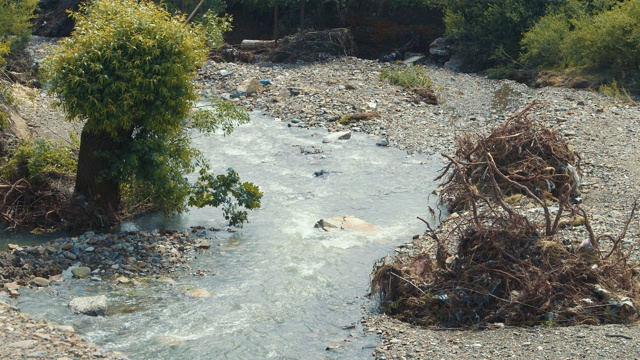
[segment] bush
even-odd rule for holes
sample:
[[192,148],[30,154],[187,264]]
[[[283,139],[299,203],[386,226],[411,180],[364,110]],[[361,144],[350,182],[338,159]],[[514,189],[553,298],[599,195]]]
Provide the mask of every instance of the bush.
[[620,2],[611,0],[585,2],[571,1],[543,18],[525,34],[522,43],[524,52],[520,59],[538,68],[562,68],[573,67],[603,71],[610,71],[615,75],[631,77],[638,74],[640,66],[640,0],[629,0]]
[[424,67],[409,65],[405,67],[400,67],[388,70],[384,70],[380,75],[381,79],[388,81],[391,84],[401,86],[408,88],[423,88],[432,89],[433,83]]
[[548,0],[510,0],[500,1],[482,0],[433,0],[434,4],[443,8],[446,33],[458,41],[456,52],[464,58],[466,67],[470,70],[477,70],[503,63],[510,58],[517,58],[520,51],[520,41],[525,31],[533,25],[535,21],[544,15],[548,4]]
[[58,143],[53,142],[44,138],[25,142],[20,145],[7,163],[0,167],[0,177],[7,182],[14,182],[22,178],[24,178],[32,184],[48,180],[54,178],[71,178],[75,173],[77,165],[76,159],[77,155],[77,146],[70,146],[66,144]]
[[24,49],[29,39],[31,32],[31,25],[30,21],[34,16],[34,12],[39,0],[0,0],[0,71],[5,66],[5,57],[12,51]]

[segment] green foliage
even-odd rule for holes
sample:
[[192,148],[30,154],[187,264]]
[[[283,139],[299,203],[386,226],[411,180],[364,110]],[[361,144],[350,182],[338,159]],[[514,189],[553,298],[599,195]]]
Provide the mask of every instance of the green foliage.
[[599,87],[599,92],[615,100],[625,103],[633,105],[637,105],[637,102],[632,98],[630,94],[623,86],[619,86],[615,79],[609,84],[604,84]]
[[232,23],[233,19],[231,15],[222,16],[218,16],[211,11],[207,11],[201,18],[199,22],[201,25],[207,40],[207,45],[211,48],[218,48],[223,45],[224,41],[223,34],[232,30]]
[[30,21],[34,16],[34,12],[39,0],[0,0],[0,71],[5,65],[5,58],[10,52],[23,49],[26,45],[31,34],[31,25]]
[[215,176],[204,168],[200,170],[197,182],[189,199],[189,205],[199,207],[208,206],[221,207],[225,218],[232,225],[242,226],[243,222],[248,222],[246,210],[239,210],[239,206],[248,209],[256,209],[261,207],[260,201],[263,195],[257,186],[249,182],[240,182],[239,176],[233,169],[229,168],[226,175],[219,175]]
[[621,77],[632,77],[638,75],[640,67],[640,0],[617,1],[613,0],[585,1],[570,0],[544,17],[526,33],[522,41],[523,53],[520,59],[538,68],[578,68],[593,69],[616,72]]
[[550,68],[567,65],[567,60],[562,51],[562,44],[572,26],[572,22],[565,13],[554,13],[544,17],[529,30],[524,36],[521,42],[522,47],[525,53],[520,57],[521,61],[525,62],[534,67],[541,67]]
[[70,146],[60,143],[56,143],[41,137],[40,139],[24,142],[18,147],[13,155],[7,163],[0,167],[0,177],[9,181],[15,181],[21,178],[25,178],[28,182],[35,183],[46,179],[57,178],[71,178],[75,172],[77,164],[76,160],[77,152],[77,146]]
[[388,70],[384,70],[380,75],[381,79],[387,80],[390,84],[402,86],[408,88],[425,88],[430,89],[433,87],[433,83],[424,67],[409,65],[405,67],[399,67]]
[[[525,31],[534,24],[537,19],[544,15],[549,0],[432,0],[430,3],[443,9],[446,34],[458,40],[457,53],[464,57],[468,67],[473,70],[499,64],[505,61],[500,52],[505,52],[508,58],[517,58],[520,50],[520,41]],[[561,2],[566,0],[557,0]]]
[[[50,89],[59,99],[68,119],[87,119],[83,131],[110,134],[113,144],[103,144],[102,150],[94,154],[109,164],[96,181],[117,181],[124,192],[136,199],[149,199],[153,207],[168,215],[185,211],[187,200],[193,189],[184,175],[193,171],[202,154],[191,146],[191,139],[182,127],[186,121],[198,96],[192,80],[208,53],[207,34],[213,43],[219,43],[222,31],[228,28],[227,21],[204,17],[206,25],[199,23],[186,24],[184,15],[172,15],[151,2],[131,0],[99,0],[82,6],[81,11],[72,15],[77,22],[73,36],[65,40],[43,64],[44,77]],[[191,124],[202,132],[208,133],[221,129],[228,133],[238,124],[248,121],[248,114],[227,102],[215,102],[213,110],[196,112]],[[235,221],[245,219],[229,216]]]
[[[180,0],[158,1],[156,0],[156,2],[167,5],[170,10],[175,11],[179,11],[187,15],[191,14],[199,3],[201,0]],[[201,13],[210,12],[214,14],[218,14],[224,12],[226,5],[225,0],[204,0],[200,7],[198,8],[197,13]]]

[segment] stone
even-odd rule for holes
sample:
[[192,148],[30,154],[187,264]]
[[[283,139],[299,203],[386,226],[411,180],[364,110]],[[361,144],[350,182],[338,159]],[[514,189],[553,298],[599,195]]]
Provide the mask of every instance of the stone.
[[237,92],[240,93],[244,92],[247,96],[258,93],[263,90],[264,86],[260,83],[259,79],[255,78],[251,78],[251,79],[244,80],[237,88]]
[[90,268],[86,267],[76,267],[71,270],[73,277],[83,279],[81,278],[85,278],[90,275],[91,271]]
[[56,274],[58,275],[53,275],[49,276],[49,280],[53,282],[60,282],[64,281],[62,274]]
[[204,298],[211,297],[212,295],[210,292],[204,289],[196,289],[189,291],[188,294],[190,297],[199,298]]
[[374,232],[382,230],[382,228],[355,217],[348,215],[344,216],[340,216],[329,218],[322,219],[317,222],[315,226],[316,227],[328,232],[336,232],[344,230],[348,231],[357,232]]
[[71,310],[75,313],[79,313],[91,316],[104,316],[108,307],[108,303],[106,295],[98,295],[100,296],[79,297],[72,299],[68,305]]
[[347,140],[351,138],[351,131],[344,131],[340,132],[335,132],[331,133],[328,135],[323,139],[323,143],[329,143],[334,141],[343,140]]
[[36,352],[32,352],[26,355],[27,358],[43,358],[47,357],[47,352],[45,351],[34,351]]
[[229,76],[233,74],[233,71],[225,69],[223,69],[219,71],[219,74],[224,77],[225,77]]
[[202,249],[209,249],[211,246],[211,244],[205,241],[198,242],[196,246]]
[[172,336],[159,336],[156,338],[159,343],[172,347],[176,347],[179,346],[184,345],[185,341],[184,339],[179,338]]
[[70,250],[73,246],[73,243],[68,243],[66,244],[61,246],[61,249],[66,251]]
[[162,282],[173,286],[177,284],[177,283],[174,279],[167,277],[159,277],[157,280],[158,282]]
[[21,340],[23,341],[19,341],[8,344],[8,347],[21,348],[30,348],[36,346],[38,343],[38,341],[34,340]]
[[75,331],[73,327],[74,326],[66,325],[57,325],[53,328],[56,330],[61,332],[70,333],[74,333]]
[[121,276],[116,279],[116,280],[118,283],[125,284],[129,283],[131,280],[126,277],[122,276]]
[[20,248],[20,246],[15,244],[7,244],[7,246],[9,249],[10,250],[15,250]]
[[91,246],[89,247],[88,247],[83,251],[88,252],[93,252],[95,249],[95,247]]
[[3,287],[5,291],[17,290],[20,288],[20,284],[19,286],[16,282],[11,282],[13,283],[4,283]]
[[35,277],[35,278],[30,281],[40,287],[48,286],[50,284],[50,280],[45,279],[41,277]]
[[64,251],[63,254],[65,258],[72,260],[76,260],[77,258],[77,256],[73,253],[69,251]]
[[431,43],[429,47],[429,51],[430,55],[441,58],[448,59],[451,54],[450,47],[452,43],[451,38],[445,37],[440,37],[435,40]]

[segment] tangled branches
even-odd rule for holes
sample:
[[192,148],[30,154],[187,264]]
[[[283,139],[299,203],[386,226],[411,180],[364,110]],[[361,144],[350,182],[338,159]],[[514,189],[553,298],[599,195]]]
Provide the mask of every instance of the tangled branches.
[[278,47],[269,52],[266,57],[271,61],[278,62],[292,62],[298,59],[311,62],[314,61],[322,60],[322,56],[344,56],[353,54],[355,51],[355,43],[349,29],[342,28],[320,31],[311,31],[299,33],[289,36],[280,40]]
[[[572,201],[578,190],[580,177],[579,157],[555,132],[529,120],[525,114],[532,105],[513,117],[487,137],[473,141],[469,135],[459,139],[456,156],[443,155],[449,161],[439,178],[444,180],[440,199],[454,196],[453,207],[465,211],[449,224],[449,232],[429,230],[426,234],[436,245],[435,255],[427,252],[409,257],[382,260],[375,265],[371,287],[380,297],[386,311],[403,320],[421,324],[454,327],[473,325],[483,327],[497,322],[509,325],[558,324],[563,325],[582,324],[625,323],[638,319],[635,305],[640,298],[637,266],[629,261],[633,246],[623,250],[622,241],[638,207],[637,202],[619,236],[595,234],[585,211]],[[588,237],[582,244],[566,246],[555,237],[559,229],[568,224],[584,225]],[[523,211],[523,202],[529,205],[528,210],[541,210],[543,217],[541,223],[532,214],[538,211]],[[514,206],[513,197],[526,199]]]

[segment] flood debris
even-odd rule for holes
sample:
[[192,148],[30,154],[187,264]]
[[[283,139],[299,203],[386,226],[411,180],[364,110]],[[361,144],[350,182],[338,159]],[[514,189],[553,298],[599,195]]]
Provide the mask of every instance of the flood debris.
[[[622,241],[638,207],[637,200],[626,223],[617,237],[610,234],[597,235],[592,229],[589,216],[572,198],[578,194],[580,177],[579,156],[560,135],[527,117],[527,112],[536,104],[532,103],[521,112],[513,116],[489,135],[474,137],[467,135],[458,138],[455,156],[442,154],[448,161],[438,179],[443,181],[440,191],[440,200],[450,205],[455,212],[435,231],[425,220],[428,230],[422,238],[431,245],[421,251],[382,259],[374,265],[371,285],[372,293],[379,296],[383,310],[396,318],[421,325],[451,328],[469,327],[484,328],[499,324],[510,326],[628,323],[638,320],[637,308],[640,297],[638,265],[630,260],[634,246],[622,247]],[[563,226],[584,226],[585,239],[579,244],[564,244],[557,235]]]
[[349,29],[343,28],[338,28],[320,31],[308,31],[300,32],[284,38],[278,41],[278,46],[267,53],[265,57],[267,60],[275,62],[293,62],[301,60],[307,62],[320,61],[337,56],[347,56],[355,53],[355,43],[352,35]]

